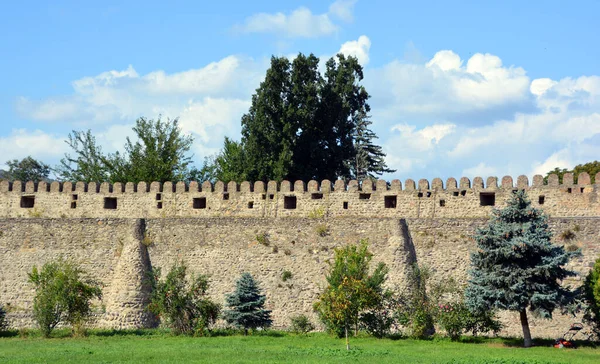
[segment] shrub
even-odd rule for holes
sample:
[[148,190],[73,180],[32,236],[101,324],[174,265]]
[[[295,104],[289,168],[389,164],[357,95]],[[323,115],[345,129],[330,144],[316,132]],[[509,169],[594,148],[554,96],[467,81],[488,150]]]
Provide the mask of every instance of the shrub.
[[48,337],[54,328],[60,323],[70,324],[75,335],[83,333],[83,326],[93,311],[90,302],[94,298],[101,298],[102,293],[99,283],[85,276],[85,272],[73,262],[60,259],[57,261],[44,264],[40,272],[35,265],[29,275],[29,281],[35,286],[34,309],[34,317],[39,326],[44,337]]
[[319,224],[316,228],[316,232],[319,236],[324,237],[328,235],[329,233],[329,229],[327,225],[323,224]]
[[0,331],[3,331],[7,329],[8,328],[8,324],[6,318],[6,312],[3,306],[1,304],[0,306]]
[[272,311],[264,309],[264,304],[266,300],[266,296],[262,295],[257,283],[250,273],[243,273],[241,277],[236,283],[236,290],[232,293],[226,296],[227,305],[230,309],[224,312],[224,317],[227,322],[239,328],[243,328],[246,335],[249,329],[263,328],[267,328],[271,326],[272,322],[270,315]]
[[295,333],[298,334],[305,334],[315,329],[314,325],[310,322],[309,318],[305,315],[299,315],[291,318],[291,326],[290,330]]
[[560,234],[560,238],[564,241],[571,241],[571,240],[575,239],[576,235],[572,230],[568,229],[567,229]]
[[[399,296],[398,315],[399,323],[409,329],[409,335],[416,338],[424,338],[434,333],[434,312],[435,304],[431,298],[428,289],[427,284],[431,274],[429,269],[424,266],[419,266],[415,264],[409,272],[407,290]],[[433,291],[436,292],[441,290],[439,288]]]
[[437,318],[437,322],[444,331],[446,331],[447,335],[454,341],[458,340],[463,333],[469,312],[463,302],[454,303],[440,304],[438,306]]
[[209,285],[207,275],[191,275],[188,279],[187,268],[183,263],[175,263],[171,268],[165,279],[160,281],[161,271],[158,267],[152,271],[150,277],[152,288],[152,293],[149,306],[149,310],[163,320],[165,324],[171,328],[175,334],[183,334],[190,335],[195,333],[201,335],[215,323],[220,313],[220,305],[213,302],[206,296]]
[[292,274],[290,271],[286,270],[282,273],[281,279],[285,282],[290,279],[291,279],[293,275]]
[[324,217],[325,215],[325,211],[323,207],[318,207],[309,212],[309,213],[308,217],[312,219],[320,219]]
[[584,284],[584,298],[587,305],[586,311],[583,319],[592,326],[597,337],[600,337],[600,258],[596,260],[596,262],[586,277]]
[[269,238],[268,233],[264,232],[266,233],[258,234],[256,237],[256,241],[260,244],[265,246],[269,246]]
[[383,338],[389,336],[391,329],[397,322],[396,310],[397,306],[397,299],[388,292],[377,307],[362,313],[360,316],[360,324],[361,328],[371,335],[377,338]]

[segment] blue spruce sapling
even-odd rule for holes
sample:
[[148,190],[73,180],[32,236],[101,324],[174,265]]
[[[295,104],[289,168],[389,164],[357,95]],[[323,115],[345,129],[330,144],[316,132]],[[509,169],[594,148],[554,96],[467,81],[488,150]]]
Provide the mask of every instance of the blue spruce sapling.
[[272,311],[264,309],[264,304],[267,296],[262,295],[257,283],[250,273],[243,273],[241,277],[236,283],[236,291],[226,296],[226,302],[229,309],[224,312],[224,318],[228,323],[243,329],[246,335],[249,329],[266,328],[271,327],[272,321],[270,315]]
[[567,277],[576,276],[575,272],[569,270],[564,267],[573,256],[580,254],[579,251],[569,252],[562,247],[551,243],[552,234],[548,227],[547,218],[541,210],[533,208],[524,191],[517,191],[502,210],[494,210],[487,227],[478,229],[475,236],[478,250],[471,254],[471,266],[469,284],[465,293],[470,310],[480,312],[492,309],[499,309],[519,312],[524,338],[524,347],[530,347],[532,343],[527,314],[528,308],[536,315],[543,318],[551,318],[554,310],[558,307],[565,307],[573,298],[573,291],[568,287],[561,287],[561,281]]

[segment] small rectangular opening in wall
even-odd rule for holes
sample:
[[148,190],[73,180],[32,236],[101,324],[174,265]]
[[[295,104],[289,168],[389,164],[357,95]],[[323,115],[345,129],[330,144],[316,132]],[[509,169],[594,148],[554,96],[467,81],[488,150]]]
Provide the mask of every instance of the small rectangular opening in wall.
[[418,198],[422,198],[423,197],[423,193],[422,192],[418,192],[417,195]]
[[193,198],[193,208],[196,209],[205,209],[206,207],[206,197],[201,197],[199,198]]
[[385,196],[384,199],[384,204],[385,208],[396,208],[397,202],[397,196]]
[[459,191],[454,191],[453,194],[453,196],[457,197],[458,195],[459,197]]
[[567,188],[567,192],[570,193],[572,193],[572,188]]
[[322,193],[312,193],[311,195],[311,199],[315,200],[324,198]]
[[442,199],[442,200],[439,201],[439,206],[441,207],[445,207],[446,203],[446,201]]
[[33,208],[35,203],[35,197],[33,196],[23,196],[21,197],[20,206],[22,208]]
[[284,196],[284,209],[296,209],[297,201],[297,200],[296,196]]
[[348,209],[348,203],[349,202],[345,201],[343,203],[343,209]]
[[584,193],[584,189],[586,188],[582,187],[580,189],[581,194],[582,193]]
[[117,209],[117,198],[113,197],[105,197],[104,200],[104,209]]
[[518,189],[513,189],[512,192],[514,194],[516,194],[518,191]]
[[162,195],[161,193],[157,193],[155,199],[158,201],[162,200]]
[[366,200],[370,199],[371,195],[370,193],[360,193],[359,195],[359,199],[362,200]]
[[495,204],[495,193],[480,193],[480,206],[494,206]]
[[466,192],[468,192],[466,190],[462,190],[460,193],[461,196],[466,196]]
[[545,201],[545,197],[544,195],[540,195],[538,199],[538,203],[541,205],[543,205]]
[[426,195],[426,197],[429,197],[427,198],[431,197],[432,193],[431,192],[427,192]]
[[227,192],[223,193],[223,200],[229,200],[229,194],[230,193]]
[[272,199],[270,200],[274,199],[274,194],[270,194],[269,197],[269,199]]
[[266,200],[266,194],[262,194],[262,199],[265,200]]
[[158,209],[162,209],[163,207],[163,205],[162,200],[161,202],[157,202],[157,207]]
[[70,204],[71,209],[75,209],[77,205],[77,203],[78,202],[75,201],[71,202],[71,206]]
[[247,207],[248,205],[248,209],[253,209],[254,204],[253,201],[249,201]]
[[73,194],[72,197],[72,201],[76,201],[78,200],[78,196],[77,194]]

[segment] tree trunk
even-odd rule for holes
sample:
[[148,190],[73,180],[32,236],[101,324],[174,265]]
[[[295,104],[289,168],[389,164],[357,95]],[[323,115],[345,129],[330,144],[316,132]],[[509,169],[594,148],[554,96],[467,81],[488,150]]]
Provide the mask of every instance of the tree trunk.
[[348,352],[350,349],[349,344],[348,327],[346,326],[345,328],[345,332],[346,346]]
[[524,347],[529,348],[527,347],[531,347],[532,343],[531,335],[530,331],[529,326],[526,309],[524,309],[520,311],[520,318],[523,331],[524,341]]

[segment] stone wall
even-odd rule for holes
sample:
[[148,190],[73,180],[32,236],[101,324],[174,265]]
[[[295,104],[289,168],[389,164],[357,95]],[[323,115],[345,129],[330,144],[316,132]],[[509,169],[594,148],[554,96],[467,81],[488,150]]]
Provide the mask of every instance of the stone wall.
[[[321,217],[233,217],[205,218],[183,217],[139,219],[133,218],[0,218],[0,302],[8,304],[10,321],[15,327],[32,326],[30,311],[33,292],[27,281],[27,274],[33,265],[39,265],[61,256],[73,258],[104,284],[104,298],[98,305],[106,308],[98,313],[95,326],[124,328],[151,326],[155,324],[144,310],[149,292],[144,283],[145,274],[152,266],[167,269],[177,261],[184,261],[193,272],[210,274],[210,294],[217,301],[223,303],[225,294],[233,291],[235,281],[242,272],[250,272],[258,279],[267,297],[267,306],[272,309],[275,327],[286,327],[291,316],[304,313],[316,320],[311,306],[324,286],[328,260],[332,257],[334,248],[368,237],[375,262],[383,261],[390,267],[389,286],[398,289],[404,286],[406,271],[412,262],[426,264],[434,270],[434,279],[451,276],[464,283],[469,262],[469,252],[476,246],[470,237],[476,228],[486,223],[486,218],[440,218],[346,217],[325,215]],[[585,274],[600,252],[599,217],[563,217],[550,220],[557,243],[575,245],[583,250],[583,257],[573,262],[573,269]],[[532,331],[535,336],[552,337],[563,334],[572,318],[558,317],[552,321],[532,321]],[[504,334],[520,335],[519,319],[510,313],[502,313],[503,319],[508,325]],[[566,229],[575,232],[575,238],[564,243],[559,237]],[[284,282],[281,277],[284,270],[292,272],[292,278]],[[566,284],[579,284],[578,278]]]
[[204,217],[242,217],[265,218],[322,216],[326,217],[425,218],[487,218],[494,207],[502,207],[513,192],[519,189],[526,190],[536,207],[540,207],[553,217],[587,216],[592,217],[600,216],[599,184],[590,185],[590,177],[584,173],[578,177],[578,184],[574,185],[572,175],[566,174],[560,186],[556,175],[550,176],[546,185],[541,176],[534,176],[531,186],[526,176],[520,176],[515,184],[511,177],[504,177],[499,185],[496,177],[489,177],[484,185],[482,178],[456,180],[450,177],[445,184],[439,179],[418,181],[407,180],[404,185],[398,180],[360,183],[351,180],[347,185],[343,181],[301,182],[283,182],[229,183],[204,184],[179,182],[126,184],[66,183],[0,182],[0,217],[26,218],[31,217],[62,218],[133,218]]

